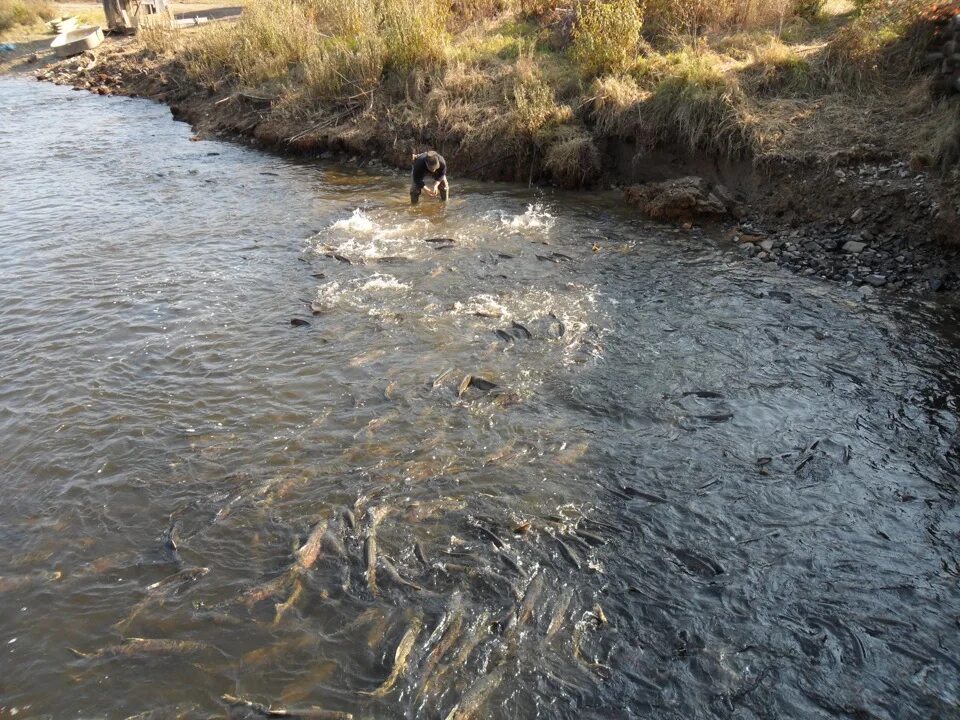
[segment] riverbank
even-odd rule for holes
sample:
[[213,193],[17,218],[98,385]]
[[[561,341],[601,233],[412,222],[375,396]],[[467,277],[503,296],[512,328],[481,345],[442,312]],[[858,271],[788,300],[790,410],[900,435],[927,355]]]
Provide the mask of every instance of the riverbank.
[[[266,18],[255,2],[239,22],[188,31],[150,31],[141,38],[109,42],[92,58],[70,60],[40,71],[38,77],[98,92],[143,95],[169,104],[175,116],[193,124],[199,135],[240,136],[275,151],[409,167],[411,151],[431,146],[446,154],[456,175],[573,187],[625,187],[690,175],[704,178],[707,190],[727,198],[719,212],[698,215],[696,199],[682,194],[672,218],[681,223],[721,222],[750,257],[805,274],[861,285],[942,289],[957,286],[957,253],[949,244],[960,239],[957,157],[960,152],[960,111],[956,97],[937,93],[938,75],[923,62],[949,12],[919,14],[896,25],[882,14],[855,13],[844,6],[811,19],[793,18],[776,32],[764,27],[718,33],[656,49],[640,36],[641,53],[626,65],[607,55],[603,67],[583,67],[571,18],[523,8],[489,9],[471,21],[462,9],[446,23],[463,26],[456,38],[444,38],[443,57],[394,58],[388,40],[365,75],[345,74],[344,58],[275,13]],[[255,30],[285,28],[284,41],[262,39]],[[354,72],[363,50],[355,43],[345,50]],[[317,59],[309,48],[318,42],[327,54]],[[336,29],[362,39],[364,28],[348,30]]]

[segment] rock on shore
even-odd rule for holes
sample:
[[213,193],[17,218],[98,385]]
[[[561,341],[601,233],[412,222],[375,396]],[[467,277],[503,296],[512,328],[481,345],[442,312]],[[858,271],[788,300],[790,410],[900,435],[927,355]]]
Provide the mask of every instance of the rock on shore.
[[708,183],[705,179],[694,176],[687,176],[663,182],[629,186],[625,190],[625,197],[628,203],[636,206],[640,212],[652,219],[685,222],[691,222],[695,220],[725,218],[736,214],[736,204],[728,191],[721,185]]

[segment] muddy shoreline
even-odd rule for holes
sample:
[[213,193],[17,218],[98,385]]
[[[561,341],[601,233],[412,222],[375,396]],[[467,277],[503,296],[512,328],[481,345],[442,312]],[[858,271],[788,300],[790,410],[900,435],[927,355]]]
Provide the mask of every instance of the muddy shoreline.
[[[747,261],[773,263],[795,273],[863,288],[866,295],[880,288],[926,293],[960,289],[960,222],[956,188],[933,171],[918,168],[878,146],[853,147],[823,156],[731,162],[673,152],[668,147],[641,152],[630,142],[611,137],[602,142],[604,177],[595,187],[622,188],[687,176],[703,177],[711,187],[720,186],[732,199],[727,217],[685,217],[677,221],[685,227],[704,226],[729,238]],[[267,115],[272,99],[197,87],[186,78],[175,63],[136,49],[131,39],[121,39],[83,56],[45,64],[43,57],[7,66],[7,70],[32,72],[39,79],[104,95],[116,94],[149,98],[168,105],[174,118],[191,124],[198,136],[238,140],[284,155],[349,161],[364,166],[389,166],[403,170],[409,168],[409,146],[432,146],[466,166],[453,174],[484,180],[536,182],[544,180],[534,163],[520,162],[512,155],[472,158],[427,137],[400,138],[387,121],[324,120],[313,125],[298,120],[280,121]]]

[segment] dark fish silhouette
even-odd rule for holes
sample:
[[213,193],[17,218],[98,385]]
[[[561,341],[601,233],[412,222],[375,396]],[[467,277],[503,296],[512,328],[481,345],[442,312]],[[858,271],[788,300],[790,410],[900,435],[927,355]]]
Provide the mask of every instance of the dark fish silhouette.
[[532,335],[530,331],[523,325],[515,321],[511,322],[511,327],[518,332],[514,333],[517,337],[522,336],[526,339],[532,339]]
[[702,577],[714,577],[724,573],[724,569],[719,564],[707,557],[693,551],[680,548],[666,548],[687,571]]

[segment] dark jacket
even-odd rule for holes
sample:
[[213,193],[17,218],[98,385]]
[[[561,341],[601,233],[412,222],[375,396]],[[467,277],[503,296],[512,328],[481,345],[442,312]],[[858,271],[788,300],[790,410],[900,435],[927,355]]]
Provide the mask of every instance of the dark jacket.
[[425,177],[429,175],[436,181],[440,181],[445,177],[446,171],[446,164],[444,158],[438,154],[439,164],[438,168],[432,172],[427,168],[426,161],[427,153],[421,153],[414,158],[412,173],[413,186],[419,189],[425,188]]

